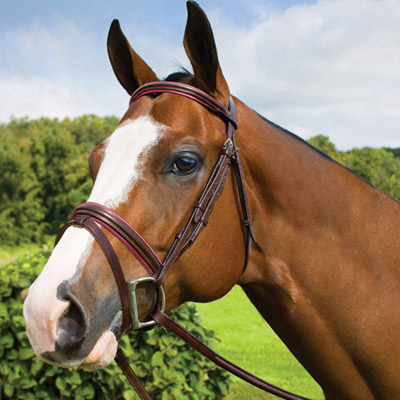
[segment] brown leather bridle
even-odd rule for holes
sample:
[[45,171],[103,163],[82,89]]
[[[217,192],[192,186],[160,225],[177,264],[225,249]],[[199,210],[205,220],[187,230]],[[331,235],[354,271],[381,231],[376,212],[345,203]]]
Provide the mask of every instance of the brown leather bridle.
[[[227,138],[221,150],[216,163],[197,203],[187,223],[178,233],[171,247],[162,262],[144,239],[130,224],[117,214],[103,205],[91,202],[82,203],[74,209],[70,220],[62,229],[57,237],[56,244],[69,226],[83,227],[93,235],[106,257],[114,274],[121,300],[123,319],[121,329],[121,336],[131,329],[143,329],[158,323],[181,338],[193,348],[218,365],[259,388],[282,398],[290,400],[307,399],[283,390],[260,379],[233,364],[210,349],[197,338],[164,313],[165,298],[163,284],[172,266],[180,256],[196,239],[207,223],[211,213],[222,191],[230,170],[233,170],[240,206],[240,212],[244,234],[245,250],[244,271],[248,263],[251,241],[255,241],[249,211],[241,163],[235,139],[235,132],[238,123],[234,101],[229,97],[229,109],[204,92],[192,86],[174,82],[153,82],[139,87],[132,95],[130,105],[142,96],[155,94],[170,93],[186,97],[198,102],[225,121]],[[124,244],[146,270],[150,276],[129,281],[126,280],[117,255],[101,226]],[[150,321],[140,321],[135,289],[145,282],[153,283],[157,291],[157,304]],[[142,400],[151,400],[150,396],[137,378],[120,349],[117,350],[116,361]]]

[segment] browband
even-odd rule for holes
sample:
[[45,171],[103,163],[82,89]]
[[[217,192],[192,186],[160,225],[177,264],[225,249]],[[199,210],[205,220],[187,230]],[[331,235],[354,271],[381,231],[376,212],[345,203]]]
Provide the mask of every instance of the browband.
[[189,85],[181,83],[164,81],[154,82],[145,84],[137,89],[132,95],[128,104],[131,105],[142,96],[155,93],[170,93],[175,94],[189,98],[201,104],[205,107],[219,115],[225,122],[230,122],[237,130],[238,122],[236,112],[232,112],[211,96],[201,90]]

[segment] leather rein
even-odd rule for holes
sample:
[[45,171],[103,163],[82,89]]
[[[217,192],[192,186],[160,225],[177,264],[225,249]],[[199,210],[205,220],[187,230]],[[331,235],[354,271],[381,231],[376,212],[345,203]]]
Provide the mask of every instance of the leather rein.
[[[268,383],[242,369],[216,353],[204,344],[196,337],[164,313],[165,299],[163,284],[172,266],[180,256],[195,240],[207,224],[210,215],[222,191],[231,168],[234,175],[240,206],[240,212],[243,228],[246,254],[245,256],[244,271],[248,263],[251,241],[255,241],[249,211],[243,175],[235,135],[238,123],[234,101],[230,96],[228,109],[206,93],[192,86],[174,82],[154,82],[139,87],[132,95],[130,105],[142,96],[155,94],[170,93],[187,97],[199,103],[225,121],[227,138],[221,150],[216,163],[197,203],[187,223],[178,233],[171,247],[162,262],[152,248],[138,232],[126,221],[112,210],[100,204],[92,202],[82,203],[75,208],[69,221],[60,231],[55,242],[58,242],[68,227],[75,226],[84,228],[93,235],[106,257],[114,275],[121,299],[122,315],[121,337],[131,329],[137,330],[150,327],[158,323],[182,339],[194,349],[218,365],[255,386],[284,399],[293,400],[308,399],[286,391]],[[129,281],[126,280],[117,255],[102,227],[124,244],[145,269],[150,276]],[[150,321],[140,321],[136,294],[136,290],[141,284],[150,282],[157,289],[157,302]],[[142,400],[152,399],[137,377],[119,347],[115,360]]]

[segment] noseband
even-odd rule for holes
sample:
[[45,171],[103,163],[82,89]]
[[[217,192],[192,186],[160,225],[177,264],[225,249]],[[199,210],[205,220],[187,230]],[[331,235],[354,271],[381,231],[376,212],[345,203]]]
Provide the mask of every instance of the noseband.
[[[75,208],[69,221],[58,234],[56,242],[58,242],[68,227],[75,226],[84,228],[93,235],[106,257],[115,277],[121,300],[122,314],[121,336],[131,329],[139,329],[151,327],[157,322],[184,340],[195,349],[219,365],[259,388],[285,399],[299,400],[305,398],[292,394],[274,386],[252,375],[236,366],[214,352],[164,313],[165,299],[163,284],[176,260],[190,247],[207,224],[210,215],[222,191],[231,168],[234,175],[240,206],[240,213],[244,235],[245,254],[244,271],[248,263],[251,241],[255,241],[251,223],[241,163],[235,139],[235,133],[238,123],[234,101],[230,96],[228,109],[206,93],[194,87],[180,83],[170,82],[154,82],[142,86],[135,91],[130,100],[130,106],[142,96],[167,93],[183,96],[199,103],[226,122],[226,140],[220,151],[218,158],[200,197],[187,223],[177,234],[163,261],[161,261],[148,243],[127,221],[105,206],[92,202],[82,203]],[[124,244],[145,269],[150,276],[128,281],[126,280],[117,255],[114,250],[102,227]],[[140,321],[136,292],[137,287],[145,282],[153,283],[157,291],[156,307],[151,315],[153,319],[149,321]],[[136,377],[119,348],[116,361],[141,398],[147,400],[151,398]]]

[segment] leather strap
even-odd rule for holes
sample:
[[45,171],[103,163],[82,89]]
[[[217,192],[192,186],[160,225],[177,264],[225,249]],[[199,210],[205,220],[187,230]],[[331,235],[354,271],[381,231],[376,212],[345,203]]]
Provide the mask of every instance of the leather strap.
[[279,388],[255,376],[232,363],[212,350],[199,339],[183,327],[177,322],[165,314],[158,310],[157,310],[151,315],[155,320],[169,331],[179,337],[195,350],[217,365],[223,368],[242,379],[255,386],[265,391],[287,400],[310,400]]
[[82,214],[89,216],[104,227],[111,233],[119,239],[138,260],[151,276],[161,265],[161,261],[151,247],[145,240],[130,224],[117,214],[108,208],[100,204],[92,202],[87,202],[79,205],[75,208],[72,214],[72,218]]
[[122,350],[118,347],[116,355],[115,360],[120,369],[121,369],[133,388],[134,388],[136,392],[142,400],[152,400],[152,398],[142,384],[136,375],[123,354]]
[[195,240],[202,230],[207,224],[210,215],[221,193],[229,173],[231,162],[231,158],[233,154],[233,142],[227,141],[222,150],[212,173],[198,202],[195,206],[192,214],[187,224],[177,235],[174,242],[166,256],[161,267],[156,271],[155,276],[157,285],[162,285],[168,274],[170,269],[177,259]]
[[[248,203],[243,172],[242,170],[239,149],[236,144],[236,139],[233,131],[231,139],[234,145],[235,153],[232,159],[232,168],[235,178],[236,182],[236,186],[238,191],[241,208],[242,223],[245,234],[245,260],[243,273],[245,271],[248,263],[251,244],[252,240],[254,244],[256,241],[255,236],[251,220]],[[229,107],[232,113],[236,114],[236,107],[234,102],[232,98],[230,97]]]
[[175,82],[162,81],[158,82],[154,82],[143,85],[136,90],[132,95],[129,104],[130,105],[141,97],[145,95],[156,93],[171,93],[187,97],[201,104],[205,107],[216,113],[226,122],[230,122],[237,130],[237,122],[238,124],[236,113],[233,113],[211,96],[204,92],[192,86]]
[[121,329],[121,337],[129,330],[131,323],[131,302],[127,283],[118,258],[111,244],[106,236],[97,223],[93,221],[91,216],[85,215],[78,215],[69,221],[58,235],[56,241],[56,245],[69,226],[76,226],[84,228],[92,234],[96,240],[104,254],[112,270],[119,291],[123,318]]

